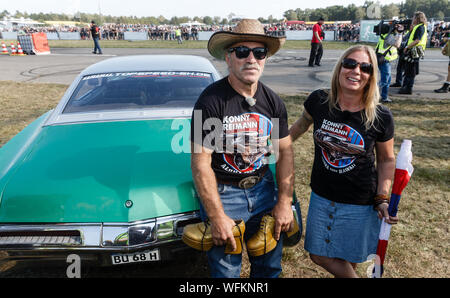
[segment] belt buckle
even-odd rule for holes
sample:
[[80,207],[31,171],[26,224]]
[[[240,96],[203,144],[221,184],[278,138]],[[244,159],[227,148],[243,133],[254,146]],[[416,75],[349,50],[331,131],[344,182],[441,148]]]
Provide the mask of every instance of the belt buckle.
[[260,178],[259,176],[250,176],[240,180],[238,186],[243,189],[247,189],[252,187],[256,185],[259,182]]

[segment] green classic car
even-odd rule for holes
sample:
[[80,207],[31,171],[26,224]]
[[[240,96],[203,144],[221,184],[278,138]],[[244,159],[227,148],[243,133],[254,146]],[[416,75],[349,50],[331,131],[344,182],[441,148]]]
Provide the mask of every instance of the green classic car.
[[0,149],[0,263],[27,260],[65,260],[69,254],[77,254],[84,260],[94,260],[106,265],[171,259],[191,248],[180,241],[184,225],[199,221],[199,204],[192,179],[190,165],[190,120],[194,104],[204,88],[220,78],[220,74],[206,58],[181,55],[150,55],[111,58],[87,67],[71,84],[57,106],[30,124]]

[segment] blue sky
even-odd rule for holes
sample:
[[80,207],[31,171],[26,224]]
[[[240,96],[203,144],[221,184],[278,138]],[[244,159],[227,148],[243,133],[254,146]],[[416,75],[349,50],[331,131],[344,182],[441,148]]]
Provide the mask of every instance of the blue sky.
[[[174,16],[183,16],[194,17],[213,16],[226,17],[232,13],[237,16],[252,18],[262,17],[267,18],[270,14],[275,18],[281,18],[284,12],[289,9],[325,7],[335,5],[340,5],[347,6],[352,3],[360,6],[364,4],[365,0],[322,0],[318,1],[278,0],[227,0],[223,1],[211,0],[131,0],[124,1],[120,0],[28,0],[10,1],[4,0],[0,7],[0,11],[7,10],[11,13],[15,13],[16,10],[31,13],[37,12],[50,13],[48,12],[73,14],[78,11],[89,13],[98,13],[100,10],[103,15],[124,16],[157,16],[162,15],[169,19]],[[378,1],[382,4],[399,3],[403,0],[388,0],[386,1]]]

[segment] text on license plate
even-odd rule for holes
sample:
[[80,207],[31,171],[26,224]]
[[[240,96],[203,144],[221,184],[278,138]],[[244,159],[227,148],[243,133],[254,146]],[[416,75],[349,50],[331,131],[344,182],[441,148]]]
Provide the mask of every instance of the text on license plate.
[[159,249],[154,249],[156,250],[142,252],[138,252],[129,254],[119,254],[113,255],[111,256],[113,265],[138,262],[158,261],[160,260],[160,256]]

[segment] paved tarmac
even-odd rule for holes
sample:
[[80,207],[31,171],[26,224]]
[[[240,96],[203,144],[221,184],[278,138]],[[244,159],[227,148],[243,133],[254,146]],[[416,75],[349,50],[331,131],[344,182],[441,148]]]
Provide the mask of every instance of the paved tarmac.
[[[113,57],[126,55],[161,54],[174,54],[203,56],[210,60],[222,75],[226,75],[228,71],[225,63],[210,56],[206,49],[168,49],[120,48],[103,48],[103,55],[92,54],[90,48],[52,48],[50,55],[14,57],[5,55],[0,57],[0,80],[9,80],[25,82],[37,82],[70,84],[79,72],[88,66],[99,61]],[[268,60],[261,80],[278,93],[292,95],[302,92],[310,92],[316,89],[328,87],[334,65],[343,50],[329,50],[325,49],[322,61],[322,66],[311,68],[306,65],[309,57],[309,50],[282,50]],[[439,50],[427,50],[425,59],[420,61],[420,73],[416,78],[413,95],[397,95],[398,88],[390,88],[390,96],[402,98],[420,97],[425,98],[450,98],[449,94],[438,94],[432,91],[441,87],[447,75],[448,58],[442,55]],[[396,61],[392,66],[393,79],[395,77]]]

